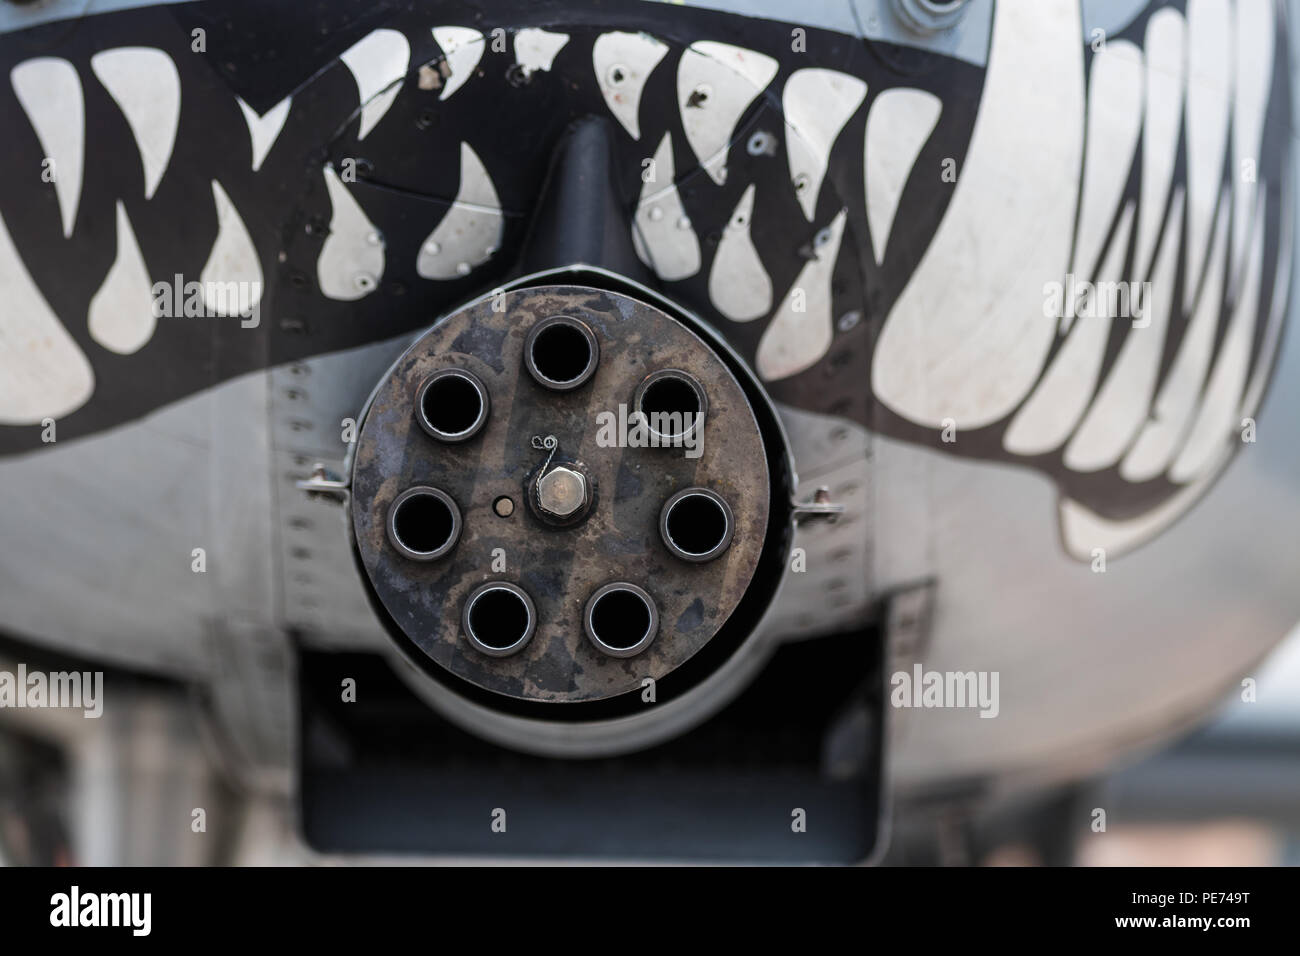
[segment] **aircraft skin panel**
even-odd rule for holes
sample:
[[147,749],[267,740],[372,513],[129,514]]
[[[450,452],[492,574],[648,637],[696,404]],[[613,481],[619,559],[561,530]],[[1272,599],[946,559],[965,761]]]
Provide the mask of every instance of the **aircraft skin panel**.
[[[911,713],[898,771],[907,783],[1079,758],[1193,712],[1300,618],[1295,547],[1296,462],[1300,347],[1288,332],[1294,231],[1292,42],[1280,4],[972,0],[961,29],[926,42],[881,25],[885,3],[811,4],[803,21],[758,0],[734,14],[692,3],[534,9],[501,1],[337,15],[324,42],[291,29],[298,13],[231,3],[98,4],[92,30],[0,17],[0,184],[0,225],[0,291],[23,308],[0,309],[0,485],[23,506],[0,513],[0,587],[7,631],[63,649],[203,680],[221,669],[211,641],[225,627],[302,638],[314,647],[383,647],[333,507],[297,490],[316,462],[343,473],[348,431],[387,365],[435,318],[505,282],[526,239],[552,152],[573,119],[597,114],[613,129],[616,185],[630,218],[628,237],[667,295],[717,331],[792,419],[855,438],[868,450],[869,498],[872,597],[924,577],[942,581],[928,667],[985,659],[1011,689],[997,722],[944,712]],[[1150,283],[1121,322],[1088,317],[1079,284]],[[809,442],[797,469],[810,474],[844,464]],[[1069,692],[1073,675],[1092,670],[1107,679]],[[1231,15],[1235,42],[1209,27]],[[1112,566],[1093,573],[1098,548]]]

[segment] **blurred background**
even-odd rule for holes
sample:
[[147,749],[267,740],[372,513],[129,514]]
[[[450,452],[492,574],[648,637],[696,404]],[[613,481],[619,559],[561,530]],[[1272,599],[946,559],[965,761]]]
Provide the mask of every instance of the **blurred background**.
[[[895,807],[894,832],[887,862],[908,865],[1261,866],[1300,866],[1300,625],[1276,648],[1253,677],[1254,687],[1239,687],[1196,727],[1161,749],[1132,755],[1098,778],[1001,802],[974,814],[963,811],[960,798]],[[1105,831],[1092,829],[1097,809],[1105,810]]]
[[[1256,673],[1253,703],[1238,689],[1202,723],[1162,749],[1132,756],[1100,778],[1002,799],[973,800],[965,792],[893,805],[892,837],[883,861],[890,865],[1291,866],[1300,864],[1300,635],[1299,626]],[[210,770],[223,750],[203,718],[200,702],[166,683],[110,671],[104,681],[118,703],[97,721],[64,711],[0,710],[0,862],[6,865],[108,863],[120,858],[128,841],[136,861],[286,865],[327,860],[300,843],[295,811],[290,800],[253,794]],[[180,825],[198,807],[223,824],[211,838]],[[1105,809],[1105,831],[1093,830],[1097,808]],[[178,825],[162,827],[157,822],[170,814]],[[0,647],[0,670],[11,664]],[[81,855],[71,852],[75,834]]]

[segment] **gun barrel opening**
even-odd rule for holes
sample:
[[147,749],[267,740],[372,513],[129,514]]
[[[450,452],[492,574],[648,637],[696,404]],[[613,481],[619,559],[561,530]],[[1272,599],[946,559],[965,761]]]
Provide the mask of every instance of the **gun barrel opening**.
[[446,493],[436,488],[420,486],[409,489],[398,496],[388,508],[387,530],[390,543],[406,558],[417,561],[431,561],[446,555],[458,542],[462,525],[460,511],[454,500]]
[[636,585],[625,582],[616,582],[602,587],[592,594],[585,608],[584,628],[589,639],[601,651],[612,658],[627,658],[640,654],[654,639],[658,630],[658,612],[654,601],[645,590]]
[[731,508],[721,496],[707,488],[688,488],[670,497],[661,511],[660,530],[662,539],[671,553],[684,560],[694,562],[710,561],[722,554],[730,544],[734,531],[734,520]]
[[416,404],[417,418],[422,428],[436,440],[447,443],[463,442],[476,434],[487,421],[490,409],[489,393],[481,380],[470,372],[460,369],[443,369],[433,374],[423,382],[418,391]]
[[663,369],[648,376],[639,386],[634,397],[634,408],[646,417],[647,426],[659,437],[671,441],[679,441],[697,430],[707,410],[708,403],[705,389],[693,375],[677,369]]
[[524,351],[526,365],[533,378],[544,387],[556,391],[569,391],[577,388],[592,377],[599,361],[599,345],[594,333],[582,322],[572,317],[559,315],[547,318],[536,324],[528,335]]
[[466,601],[463,614],[463,626],[470,643],[481,652],[493,657],[504,657],[519,652],[532,637],[536,623],[536,614],[533,602],[522,588],[507,582],[489,582],[475,590]]

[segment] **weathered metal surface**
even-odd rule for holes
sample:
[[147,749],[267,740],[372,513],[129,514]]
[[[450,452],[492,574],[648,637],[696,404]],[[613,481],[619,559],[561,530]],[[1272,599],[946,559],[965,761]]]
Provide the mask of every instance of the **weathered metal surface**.
[[[557,702],[601,699],[641,689],[643,678],[661,678],[699,651],[731,615],[754,574],[768,522],[769,478],[759,426],[738,382],[706,343],[664,312],[620,294],[579,287],[550,287],[507,293],[496,310],[488,299],[445,318],[412,346],[381,384],[361,426],[353,466],[351,515],[360,555],[377,595],[395,622],[432,661],[480,687],[514,697]],[[600,412],[618,415],[647,375],[664,367],[685,370],[701,382],[709,396],[700,457],[687,457],[681,447],[606,447],[598,440]],[[403,558],[386,539],[384,519],[393,498],[416,484],[443,488],[458,502],[464,525],[458,546],[440,560],[417,564]],[[600,364],[589,382],[571,392],[543,389],[524,369],[524,340],[535,323],[556,314],[574,315],[589,325],[599,339]],[[657,519],[667,498],[693,485],[713,489],[729,503],[735,516],[735,538],[722,556],[706,564],[687,563],[671,555],[660,538]],[[599,652],[585,636],[582,611],[594,591],[612,581],[630,581],[649,591],[659,611],[659,634],[643,653],[620,660]],[[416,389],[433,371],[453,367],[469,369],[491,393],[491,418],[471,440],[451,446],[433,441],[415,422]],[[462,630],[461,611],[470,593],[489,580],[522,586],[537,606],[537,630],[523,650],[507,658],[493,659],[471,647]],[[550,468],[580,465],[596,492],[589,510],[579,524],[559,529],[540,521],[530,508],[496,509],[503,496],[522,504],[550,455]],[[554,451],[535,448],[533,438],[556,437]]]

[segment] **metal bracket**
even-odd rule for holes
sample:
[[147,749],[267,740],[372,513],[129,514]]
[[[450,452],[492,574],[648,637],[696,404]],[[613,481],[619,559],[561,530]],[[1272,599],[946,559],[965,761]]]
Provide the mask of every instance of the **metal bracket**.
[[844,505],[830,502],[829,488],[819,487],[815,492],[812,500],[807,502],[791,501],[795,523],[815,519],[821,519],[833,521],[847,510]]
[[323,463],[317,462],[314,467],[310,478],[294,482],[297,488],[306,492],[312,498],[332,499],[341,504],[347,501],[350,491],[350,483],[339,475],[328,470]]

